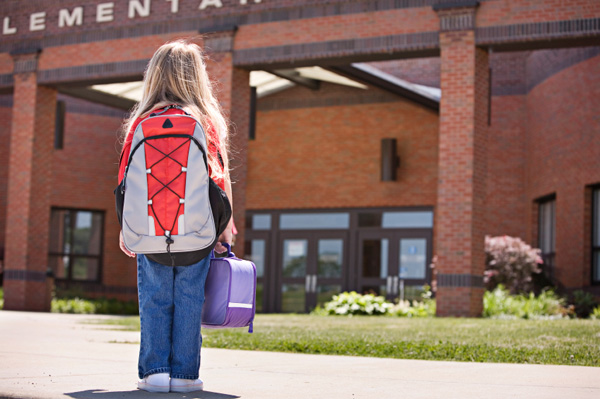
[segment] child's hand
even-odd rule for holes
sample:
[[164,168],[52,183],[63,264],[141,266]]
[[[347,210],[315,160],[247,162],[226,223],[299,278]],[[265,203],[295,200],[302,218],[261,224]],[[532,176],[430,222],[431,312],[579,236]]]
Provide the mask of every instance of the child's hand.
[[120,248],[127,256],[131,257],[135,257],[136,255],[136,254],[128,250],[125,246],[123,239],[123,234],[121,230],[120,235],[119,242]]
[[223,253],[227,252],[227,248],[221,243],[226,243],[230,245],[231,247],[233,239],[232,228],[232,224],[230,223],[222,234],[219,236],[218,241],[215,247],[214,251],[217,253]]

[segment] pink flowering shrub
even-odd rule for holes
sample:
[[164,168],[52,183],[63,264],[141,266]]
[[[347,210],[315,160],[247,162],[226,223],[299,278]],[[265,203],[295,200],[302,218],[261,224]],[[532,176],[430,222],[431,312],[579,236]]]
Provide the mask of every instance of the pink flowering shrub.
[[491,291],[501,284],[509,290],[511,294],[527,293],[532,291],[534,287],[532,278],[533,274],[537,274],[541,272],[539,265],[543,263],[540,249],[533,248],[519,238],[507,236],[501,236],[495,237],[485,236],[486,265],[486,269],[484,273],[484,280],[487,289]]

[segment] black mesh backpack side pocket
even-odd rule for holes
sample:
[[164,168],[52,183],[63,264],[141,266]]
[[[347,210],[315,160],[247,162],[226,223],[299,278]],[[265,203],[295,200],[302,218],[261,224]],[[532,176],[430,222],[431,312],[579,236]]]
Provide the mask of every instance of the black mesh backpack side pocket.
[[118,185],[114,191],[115,199],[116,211],[119,223],[122,228],[122,218],[124,202],[124,178],[123,181]]
[[219,187],[213,180],[212,178],[209,178],[209,197],[217,234],[216,233],[217,240],[226,228],[232,216],[232,210],[230,202],[224,190]]

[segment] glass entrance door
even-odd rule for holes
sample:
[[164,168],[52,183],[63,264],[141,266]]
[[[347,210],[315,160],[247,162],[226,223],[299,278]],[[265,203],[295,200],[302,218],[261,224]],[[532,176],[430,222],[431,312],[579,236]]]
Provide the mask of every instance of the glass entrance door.
[[254,233],[252,238],[248,239],[245,243],[245,249],[244,253],[248,260],[252,261],[256,267],[257,278],[256,293],[256,311],[261,312],[270,311],[268,297],[268,287],[271,279],[267,272],[270,270],[269,263],[270,265],[269,252],[270,247],[269,242],[269,236],[263,232]]
[[417,299],[424,284],[431,282],[431,272],[428,266],[431,261],[431,231],[421,230],[410,230],[408,231],[388,231],[366,232],[359,234],[358,263],[358,290],[362,293],[373,293],[384,296],[391,300],[398,298],[407,299]]
[[431,284],[431,268],[430,268],[432,253],[432,238],[431,231],[426,232],[405,232],[399,233],[396,239],[397,248],[393,249],[398,252],[398,260],[392,273],[394,274],[393,281],[394,297],[411,300],[420,299],[420,295],[425,284]]
[[359,238],[358,289],[359,293],[374,293],[378,295],[387,296],[391,293],[390,256],[389,246],[391,241],[389,235],[382,233],[362,233]]
[[280,247],[283,251],[281,267],[281,284],[280,311],[287,312],[298,313],[305,312],[307,307],[306,295],[310,288],[310,275],[307,270],[308,258],[308,239],[303,237],[296,237],[288,236],[282,240]]
[[347,261],[346,234],[342,233],[314,232],[287,232],[282,234],[279,247],[281,251],[280,261],[281,260],[279,284],[280,289],[277,310],[283,312],[293,312],[300,313],[309,311],[317,305],[329,301],[333,295],[341,292],[344,284],[345,269],[344,265]]
[[317,255],[316,270],[314,270],[311,294],[309,301],[309,305],[311,309],[318,305],[322,305],[326,302],[330,301],[332,296],[342,292],[343,280],[345,269],[344,265],[348,263],[345,254],[345,238],[338,235],[327,236],[322,234],[316,237],[316,245]]

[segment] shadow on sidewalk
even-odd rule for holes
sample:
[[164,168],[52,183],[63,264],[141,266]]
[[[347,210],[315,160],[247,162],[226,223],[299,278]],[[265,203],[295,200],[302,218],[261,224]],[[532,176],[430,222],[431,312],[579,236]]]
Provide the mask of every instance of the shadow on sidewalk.
[[[76,399],[112,399],[129,398],[133,399],[152,398],[156,398],[158,394],[147,392],[142,390],[120,391],[110,391],[95,389],[90,390],[67,393],[64,394]],[[208,391],[196,391],[198,392],[184,393],[172,393],[166,394],[168,398],[177,399],[236,399],[241,397],[239,396]]]

